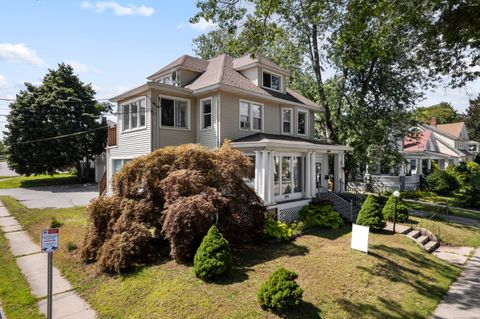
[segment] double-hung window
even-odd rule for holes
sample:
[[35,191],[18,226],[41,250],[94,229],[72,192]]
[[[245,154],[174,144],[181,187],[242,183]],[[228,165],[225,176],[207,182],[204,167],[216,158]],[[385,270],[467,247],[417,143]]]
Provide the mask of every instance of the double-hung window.
[[128,162],[131,160],[129,159],[113,159],[113,174],[115,174],[120,171],[123,166]]
[[212,100],[213,99],[210,98],[203,100],[201,102],[201,128],[204,129],[208,129],[212,127]]
[[281,91],[281,76],[274,74],[269,72],[263,71],[263,86],[277,91]]
[[297,134],[300,135],[308,135],[308,112],[305,110],[297,110]]
[[240,101],[239,111],[240,119],[239,117],[240,125],[240,129],[245,130],[255,130],[259,131],[263,130],[263,105],[256,103],[245,101]]
[[171,127],[187,129],[189,128],[189,121],[190,105],[188,101],[174,98],[162,97],[158,99],[160,99],[161,112],[160,113],[161,120],[160,121],[162,127]]
[[123,119],[122,131],[134,130],[136,129],[145,127],[146,123],[146,103],[145,98],[142,98],[126,104],[122,104],[119,108],[121,115],[122,121]]
[[283,108],[282,111],[282,133],[285,134],[292,134],[292,109],[288,108]]

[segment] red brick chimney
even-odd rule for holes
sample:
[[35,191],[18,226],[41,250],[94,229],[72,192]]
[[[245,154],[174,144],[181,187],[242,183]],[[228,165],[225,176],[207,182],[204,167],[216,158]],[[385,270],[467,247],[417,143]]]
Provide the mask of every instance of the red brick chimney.
[[436,117],[432,117],[430,123],[431,126],[437,127],[437,121]]

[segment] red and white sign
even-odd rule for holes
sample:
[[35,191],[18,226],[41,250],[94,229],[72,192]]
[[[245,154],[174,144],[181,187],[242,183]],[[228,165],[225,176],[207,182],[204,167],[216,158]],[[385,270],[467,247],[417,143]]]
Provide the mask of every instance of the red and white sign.
[[49,252],[57,250],[59,247],[59,229],[55,228],[51,229],[46,229],[42,230],[41,239],[41,250],[44,252]]

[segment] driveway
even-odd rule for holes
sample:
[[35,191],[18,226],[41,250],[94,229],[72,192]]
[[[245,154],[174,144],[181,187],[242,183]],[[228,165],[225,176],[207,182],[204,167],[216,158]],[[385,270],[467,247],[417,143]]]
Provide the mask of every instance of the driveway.
[[77,206],[86,206],[90,201],[98,196],[98,188],[97,184],[74,184],[72,185],[52,186],[28,188],[0,189],[0,195],[5,195],[13,197],[29,208],[61,208]]
[[0,176],[10,176],[14,177],[15,176],[19,176],[18,174],[9,168],[6,162],[2,161],[1,163],[0,161]]

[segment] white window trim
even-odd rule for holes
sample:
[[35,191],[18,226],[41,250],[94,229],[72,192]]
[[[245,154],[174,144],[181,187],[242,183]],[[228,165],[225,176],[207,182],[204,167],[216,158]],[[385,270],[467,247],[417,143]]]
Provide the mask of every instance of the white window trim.
[[[145,130],[147,125],[147,101],[146,96],[141,96],[143,97],[137,97],[121,103],[117,108],[117,112],[120,116],[121,120],[121,128],[120,132],[121,134],[126,133],[143,130]],[[140,100],[144,100],[145,102],[145,124],[144,126],[140,126],[140,116],[137,119],[139,125],[135,128],[131,128],[132,121],[132,117],[129,106],[129,129],[124,129],[124,122],[123,117],[124,113],[123,109],[125,105],[129,105]],[[140,107],[138,104],[138,114],[140,115]],[[117,124],[118,122],[118,114],[117,115]],[[119,108],[120,110],[119,112],[118,110]]]
[[[293,108],[282,108],[281,111],[281,131],[283,135],[293,135]],[[290,132],[286,132],[285,133],[283,124],[284,122],[283,115],[284,111],[286,111],[289,110],[290,112]]]
[[[164,129],[173,130],[190,131],[191,129],[191,103],[190,99],[188,99],[177,97],[165,95],[160,95],[158,96],[159,114],[159,128]],[[160,123],[162,123],[162,119],[161,100],[162,98],[187,102],[187,115],[188,119],[186,128],[173,126],[164,126]],[[175,115],[175,110],[174,112],[174,117]],[[174,122],[175,124],[175,120],[174,118]]]
[[[309,123],[309,113],[307,110],[303,109],[297,109],[296,115],[296,127],[297,135],[302,136],[308,136],[309,134],[309,129],[308,131]],[[305,121],[305,134],[301,134],[298,132],[299,122],[299,118],[298,114],[300,113],[302,113],[306,114]]]
[[[238,107],[239,113],[238,120],[239,126],[239,130],[244,131],[248,131],[263,132],[264,130],[265,113],[264,112],[264,104],[262,103],[257,102],[249,100],[241,99],[239,99],[239,109]],[[259,105],[261,109],[261,129],[254,129],[253,126],[253,122],[252,109],[251,104]],[[249,127],[248,129],[244,128],[241,127],[241,119],[240,114],[241,104],[242,102],[248,104],[249,120]]]
[[[266,69],[261,69],[261,86],[268,89],[279,92],[283,92],[282,87],[283,89],[283,77],[282,75],[271,71]],[[268,74],[276,76],[280,78],[280,88],[279,90],[273,89],[274,88],[264,86],[264,80],[263,82],[264,73],[268,73]]]
[[[203,131],[213,130],[214,118],[214,110],[213,97],[206,97],[208,98],[204,98],[199,101],[200,103],[199,107],[200,109],[200,130]],[[204,101],[208,101],[209,99],[211,103],[211,109],[210,113],[211,119],[211,125],[208,127],[204,128],[204,120],[203,103]]]

